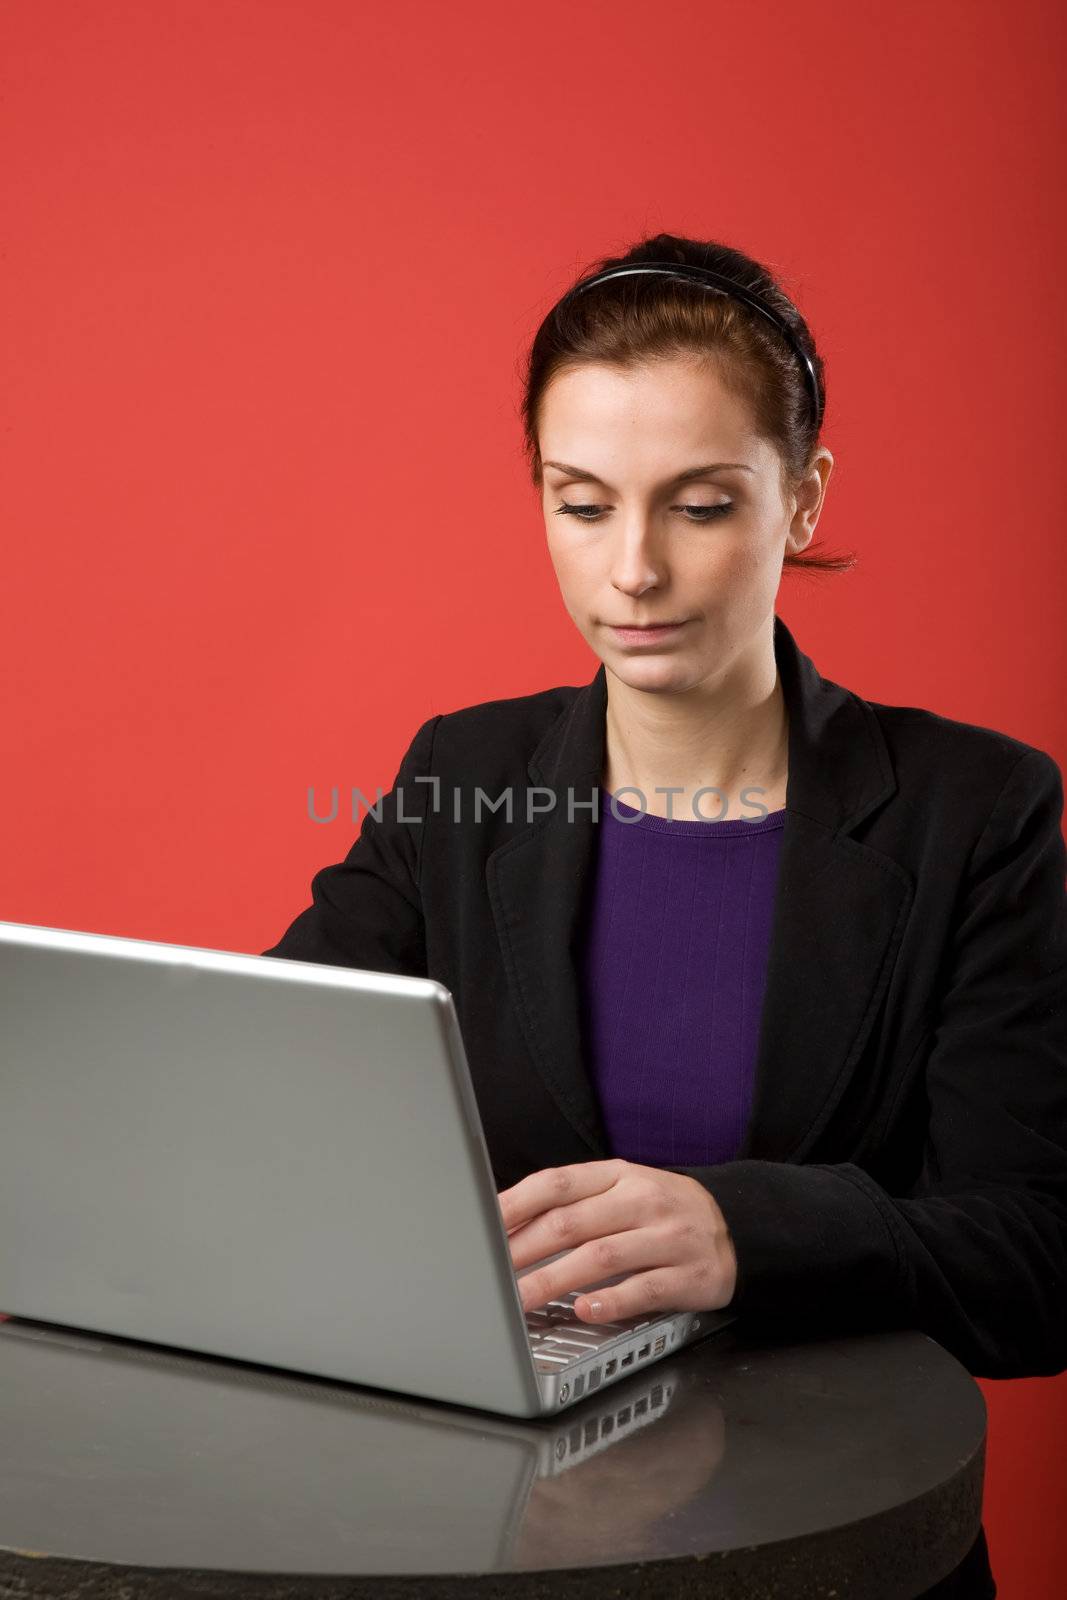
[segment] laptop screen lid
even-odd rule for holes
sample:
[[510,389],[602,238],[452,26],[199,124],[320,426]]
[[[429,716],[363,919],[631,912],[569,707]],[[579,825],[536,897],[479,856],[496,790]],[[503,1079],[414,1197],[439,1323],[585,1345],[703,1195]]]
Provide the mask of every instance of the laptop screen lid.
[[8,1313],[523,1416],[538,1415],[541,1405],[489,1160],[450,992],[438,981],[0,921],[0,1216],[0,1309]]

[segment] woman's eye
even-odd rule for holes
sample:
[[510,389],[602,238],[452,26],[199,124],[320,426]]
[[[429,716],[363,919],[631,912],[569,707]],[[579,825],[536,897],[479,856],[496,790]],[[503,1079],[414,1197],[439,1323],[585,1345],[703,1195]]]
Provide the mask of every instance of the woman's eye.
[[[689,520],[700,522],[709,522],[714,519],[728,514],[733,508],[733,502],[724,502],[713,505],[678,505],[670,509],[690,514]],[[595,504],[580,504],[562,503],[556,509],[558,514],[569,515],[588,522],[600,520],[601,513],[608,508]]]

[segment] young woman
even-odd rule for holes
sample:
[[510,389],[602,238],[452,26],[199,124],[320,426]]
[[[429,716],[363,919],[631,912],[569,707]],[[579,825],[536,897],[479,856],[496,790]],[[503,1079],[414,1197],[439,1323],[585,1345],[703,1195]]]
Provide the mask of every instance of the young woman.
[[[312,879],[312,902],[267,955],[437,977],[454,996],[517,1269],[560,1256],[521,1279],[527,1308],[617,1273],[617,1285],[575,1305],[580,1317],[602,1322],[659,1307],[725,1308],[784,1333],[919,1327],[980,1376],[1054,1375],[1067,1367],[1067,931],[1061,773],[1050,755],[1009,735],[921,709],[874,703],[822,676],[774,611],[783,568],[850,566],[810,551],[834,460],[819,440],[825,401],[823,366],[802,316],[763,266],[732,248],[662,234],[597,265],[546,316],[530,349],[524,403],[526,442],[565,609],[602,663],[592,681],[431,716],[416,732],[379,814],[368,813],[349,855]],[[937,1596],[994,1594],[983,1538]]]

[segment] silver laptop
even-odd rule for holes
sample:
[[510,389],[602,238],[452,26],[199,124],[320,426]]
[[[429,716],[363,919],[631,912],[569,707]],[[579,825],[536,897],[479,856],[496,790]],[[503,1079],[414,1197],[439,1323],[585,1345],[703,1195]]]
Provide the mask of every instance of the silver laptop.
[[177,1347],[517,1416],[551,1414],[736,1319],[729,1311],[663,1313],[602,1325],[578,1322],[572,1303],[579,1293],[620,1281],[620,1273],[524,1314],[451,993],[433,980],[0,921],[0,1310],[9,1315]]

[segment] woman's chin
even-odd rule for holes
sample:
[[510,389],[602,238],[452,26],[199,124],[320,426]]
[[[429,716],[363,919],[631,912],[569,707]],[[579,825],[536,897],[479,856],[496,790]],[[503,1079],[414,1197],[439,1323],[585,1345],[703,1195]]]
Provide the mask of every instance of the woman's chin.
[[654,691],[678,691],[688,688],[695,679],[691,663],[687,665],[683,657],[666,652],[659,654],[648,653],[636,654],[617,653],[606,663],[619,679],[631,687]]

